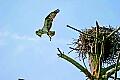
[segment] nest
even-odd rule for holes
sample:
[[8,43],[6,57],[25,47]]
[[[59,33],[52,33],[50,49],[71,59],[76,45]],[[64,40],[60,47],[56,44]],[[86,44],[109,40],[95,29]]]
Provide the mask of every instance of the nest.
[[[74,50],[80,55],[78,56],[83,58],[81,59],[85,59],[87,58],[86,55],[87,54],[89,55],[91,52],[94,56],[95,52],[95,46],[96,36],[95,38],[96,32],[96,27],[92,27],[91,29],[86,29],[81,32],[83,33],[80,33],[79,39],[78,39],[73,43],[77,45],[76,46],[75,48],[69,47],[73,50],[72,51]],[[105,40],[104,47],[104,53],[102,59],[102,63],[105,64],[109,65],[110,63],[110,65],[116,62],[117,56],[118,56],[118,52],[116,51],[120,50],[120,33],[118,32],[117,32],[109,38]],[[99,34],[98,38],[99,36],[98,43],[98,53],[99,51],[98,55],[100,55],[101,51],[101,48],[103,36],[106,38],[109,34],[115,30],[114,28],[110,27],[106,28],[108,27],[99,27]]]

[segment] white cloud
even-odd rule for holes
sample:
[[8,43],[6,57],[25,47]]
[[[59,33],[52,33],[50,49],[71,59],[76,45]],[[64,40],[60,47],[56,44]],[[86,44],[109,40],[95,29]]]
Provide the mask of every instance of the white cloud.
[[21,35],[19,34],[6,31],[2,31],[4,32],[0,32],[0,46],[4,45],[5,44],[11,44],[11,42],[16,43],[14,41],[17,41],[17,44],[16,45],[18,45],[18,44],[21,45],[21,43],[19,44],[19,41],[22,42],[23,44],[29,42],[29,44],[35,45],[39,44],[37,45],[42,45],[40,44],[44,43],[44,45],[49,44],[51,44],[57,47],[65,45],[66,47],[67,45],[67,44],[71,43],[72,40],[67,38],[63,38],[56,36],[53,37],[51,42],[50,40],[49,42],[49,37],[47,35],[43,35],[42,38],[38,37],[37,35],[33,36],[25,35]]
[[38,39],[37,38],[25,35],[20,35],[16,33],[12,33],[7,31],[3,32],[0,32],[0,37],[1,39],[5,38],[3,39],[8,38],[10,38],[16,40],[21,40],[34,41],[38,41]]
[[21,36],[17,34],[13,34],[11,37],[16,40],[21,40],[34,41],[38,41],[38,39],[37,38],[24,35],[25,36]]

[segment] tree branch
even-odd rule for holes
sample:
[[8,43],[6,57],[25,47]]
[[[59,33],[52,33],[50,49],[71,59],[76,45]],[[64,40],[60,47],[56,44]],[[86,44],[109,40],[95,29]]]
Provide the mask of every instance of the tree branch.
[[106,39],[107,39],[112,35],[119,30],[120,30],[120,27],[118,27],[118,28],[109,34]]
[[[116,64],[114,64],[106,68],[103,68],[106,72],[111,69],[114,68]],[[118,66],[120,66],[120,62],[119,61]]]
[[79,30],[68,25],[66,26],[74,30],[79,32],[80,33],[85,34],[85,33]]
[[91,74],[89,71],[77,62],[71,58],[61,52],[59,48],[57,48],[59,52],[59,54],[57,54],[58,56],[66,60],[71,63],[84,73],[89,79],[93,79],[94,76],[92,75]]
[[[111,71],[104,75],[108,78],[115,73],[116,69],[115,68],[111,70],[109,70]],[[118,66],[117,71],[119,71],[120,70],[120,66]]]
[[[112,77],[111,75],[110,78],[114,79],[113,75]],[[115,78],[118,80],[120,80],[120,78]]]
[[118,53],[118,57],[116,63],[115,70],[116,68],[115,72],[115,76],[114,80],[116,80],[117,76],[117,70],[118,64],[120,57],[120,53]]
[[96,36],[93,36],[95,35],[85,33],[75,28],[68,25],[66,26],[80,33],[90,36],[94,37],[96,39],[102,40],[100,38],[96,38]]

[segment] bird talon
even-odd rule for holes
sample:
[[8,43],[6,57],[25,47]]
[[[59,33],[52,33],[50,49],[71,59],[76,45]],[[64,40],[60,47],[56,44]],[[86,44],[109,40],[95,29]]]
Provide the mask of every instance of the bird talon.
[[52,38],[48,35],[50,39],[50,42]]

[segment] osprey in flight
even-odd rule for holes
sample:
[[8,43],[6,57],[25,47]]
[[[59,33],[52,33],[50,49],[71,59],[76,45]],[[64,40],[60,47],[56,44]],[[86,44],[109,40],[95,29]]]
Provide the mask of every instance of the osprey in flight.
[[56,10],[50,13],[45,19],[43,28],[38,30],[37,32],[36,30],[36,36],[37,34],[40,38],[42,35],[43,34],[47,34],[49,37],[51,42],[51,37],[55,35],[55,31],[50,31],[50,30],[52,26],[53,19],[55,18],[56,14],[60,12],[59,8],[58,10],[57,8]]

